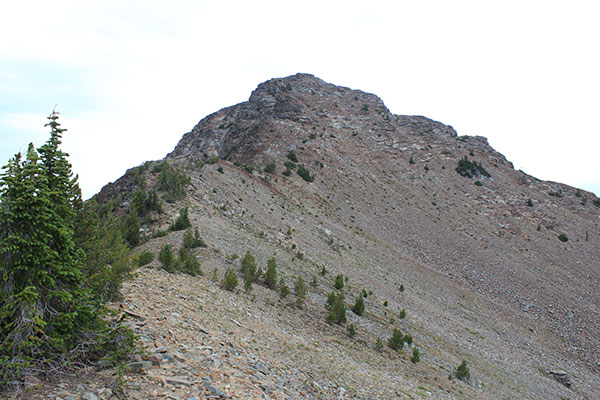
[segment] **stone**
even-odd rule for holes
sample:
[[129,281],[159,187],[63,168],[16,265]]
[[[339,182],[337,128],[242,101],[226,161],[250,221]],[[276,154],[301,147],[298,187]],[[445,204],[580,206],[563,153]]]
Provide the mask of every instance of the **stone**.
[[551,370],[547,371],[547,373],[552,376],[555,380],[568,388],[569,388],[573,385],[572,384],[568,375],[564,370]]
[[152,367],[153,363],[150,361],[137,361],[139,362],[135,362],[127,364],[128,368],[133,372],[136,373],[141,372],[142,369],[146,369]]
[[81,397],[82,400],[100,400],[94,393],[90,392],[85,392]]

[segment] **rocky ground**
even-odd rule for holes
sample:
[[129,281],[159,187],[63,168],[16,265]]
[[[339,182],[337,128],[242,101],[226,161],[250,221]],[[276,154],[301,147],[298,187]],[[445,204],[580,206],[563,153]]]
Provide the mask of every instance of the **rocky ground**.
[[[138,270],[137,277],[125,285],[122,309],[139,335],[145,353],[125,374],[123,389],[129,398],[204,398],[333,399],[337,398],[600,399],[600,299],[597,294],[600,286],[600,200],[592,194],[561,184],[540,181],[517,170],[483,138],[458,136],[452,127],[421,117],[393,115],[375,95],[327,84],[311,75],[298,75],[261,84],[246,103],[223,109],[202,120],[165,159],[191,177],[183,201],[164,204],[164,210],[141,228],[148,235],[169,225],[182,207],[188,207],[193,227],[198,227],[209,248],[195,250],[205,276],[193,277],[163,272],[157,261]],[[256,283],[251,292],[222,290],[220,282],[227,267],[239,272],[239,260],[232,261],[231,254],[243,255],[250,250],[263,270],[269,257],[276,257],[280,275],[290,287],[299,275],[309,284],[306,303],[298,308],[293,294],[281,301],[278,293]],[[114,370],[88,371],[86,375],[53,378],[24,398],[107,398],[116,393]],[[337,273],[349,277],[343,291],[349,307],[364,288],[368,293],[365,313],[360,317],[349,311],[347,325],[327,324],[325,303]],[[120,199],[118,212],[128,210],[130,194],[140,186],[132,169],[123,178],[103,189],[97,200]],[[386,342],[395,327],[412,336],[422,355],[419,364],[410,363],[411,348],[398,353],[388,348],[375,350],[377,337]],[[184,232],[174,232],[150,239],[134,251],[150,250],[155,256],[166,242],[179,248]],[[485,167],[490,176],[462,177],[455,169],[465,156]],[[284,173],[290,149],[315,178],[310,184],[299,177],[295,166],[287,177]],[[448,378],[463,359],[472,370],[469,382]],[[156,187],[158,176],[149,168],[142,171],[146,189]],[[345,326],[354,323],[358,335],[349,337]],[[270,161],[277,165],[273,172],[262,172]]]

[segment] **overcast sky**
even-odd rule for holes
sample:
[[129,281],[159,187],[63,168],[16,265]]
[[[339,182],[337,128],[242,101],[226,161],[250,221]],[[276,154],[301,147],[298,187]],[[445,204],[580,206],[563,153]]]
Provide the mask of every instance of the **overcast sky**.
[[247,100],[252,90],[263,81],[300,72],[311,73],[329,82],[377,94],[393,113],[423,115],[453,126],[460,135],[482,135],[521,170],[541,179],[565,183],[600,194],[600,170],[597,157],[600,147],[598,120],[600,108],[600,4],[596,1],[361,1],[111,1],[20,1],[4,2],[0,32],[0,159],[2,164],[32,141],[39,146],[49,137],[45,119],[57,103],[65,133],[63,148],[68,152],[86,198],[145,160],[162,159],[201,118],[222,108]]

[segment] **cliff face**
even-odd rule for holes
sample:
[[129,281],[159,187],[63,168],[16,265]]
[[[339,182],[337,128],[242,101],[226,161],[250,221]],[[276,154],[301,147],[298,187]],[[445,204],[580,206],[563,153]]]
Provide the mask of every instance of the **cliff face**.
[[[311,75],[300,74],[259,84],[247,102],[218,111],[199,122],[165,159],[186,169],[192,183],[183,202],[171,206],[144,228],[148,231],[169,220],[179,207],[188,204],[193,221],[219,253],[202,255],[203,264],[216,267],[219,272],[228,265],[224,255],[252,250],[262,263],[275,252],[293,257],[299,250],[305,256],[281,267],[287,276],[304,275],[308,282],[322,267],[348,276],[352,290],[346,294],[349,302],[363,287],[374,291],[369,320],[357,320],[369,343],[388,335],[390,316],[382,303],[387,299],[392,308],[405,309],[414,317],[405,328],[417,332],[428,358],[422,360],[446,369],[457,359],[466,358],[481,368],[479,380],[489,386],[474,397],[500,397],[515,393],[515,387],[494,380],[517,379],[525,399],[565,394],[584,397],[598,395],[591,382],[598,377],[600,346],[600,200],[590,193],[561,184],[541,181],[514,169],[511,163],[482,137],[458,136],[453,127],[418,116],[393,115],[376,95],[329,84]],[[128,195],[137,187],[130,173],[97,195],[102,202],[121,192],[126,209]],[[578,392],[554,384],[541,370],[560,367],[573,372]],[[314,318],[322,319],[321,309],[330,288],[325,282],[313,290]],[[294,171],[302,164],[315,179],[307,183]],[[296,166],[285,175],[290,150],[297,156]],[[154,249],[170,237],[151,240],[143,246]],[[157,181],[151,170],[144,172],[150,187]],[[268,163],[276,164],[273,173],[262,172]],[[407,294],[398,292],[399,284],[412,288]],[[198,166],[216,156],[218,163]],[[509,371],[518,367],[520,376],[516,378]]]

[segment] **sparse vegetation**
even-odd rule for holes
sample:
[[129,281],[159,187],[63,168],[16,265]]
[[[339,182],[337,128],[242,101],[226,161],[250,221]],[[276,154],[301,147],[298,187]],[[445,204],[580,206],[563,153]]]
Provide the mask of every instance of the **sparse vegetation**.
[[456,368],[455,373],[456,378],[460,379],[461,380],[468,381],[470,378],[470,371],[465,360],[463,360],[460,365]]
[[183,230],[187,228],[191,227],[191,222],[189,218],[188,208],[187,207],[180,209],[179,214],[179,215],[174,222],[170,225],[169,230],[172,231],[176,231]]
[[363,314],[365,307],[363,297],[362,295],[358,295],[355,302],[354,307],[353,305],[352,310],[356,315],[360,316]]
[[293,150],[289,150],[288,155],[287,153],[287,158],[291,161],[297,163],[298,161],[298,159],[294,151]]
[[276,168],[276,165],[274,161],[273,161],[269,163],[264,167],[264,172],[270,173],[274,173]]
[[154,254],[150,251],[145,251],[141,253],[140,253],[137,258],[137,265],[140,267],[148,264],[153,261],[154,258]]
[[296,279],[294,286],[294,290],[296,297],[296,302],[298,306],[302,306],[304,304],[307,292],[307,289],[304,281],[302,277],[298,276]]
[[412,356],[410,360],[411,360],[411,362],[415,364],[419,362],[420,360],[420,353],[418,349],[418,348],[415,347],[413,350]]
[[300,177],[307,182],[313,182],[314,180],[314,175],[310,175],[310,171],[307,168],[306,169],[302,163],[298,168],[297,173]]
[[403,347],[405,342],[405,339],[403,335],[399,329],[395,328],[394,328],[392,336],[388,339],[388,346],[394,350],[398,351],[402,350]]
[[378,337],[376,340],[375,345],[375,347],[376,351],[381,352],[383,350],[384,346],[382,339]]
[[158,260],[161,264],[163,269],[164,269],[168,272],[174,272],[175,258],[170,244],[165,244],[161,249],[158,256]]
[[338,274],[336,277],[334,285],[335,289],[342,290],[344,287],[344,278],[342,274]]
[[352,337],[353,337],[357,334],[355,326],[351,323],[346,327],[348,334]]
[[280,280],[280,291],[279,289],[280,298],[284,299],[285,298],[290,294],[290,290],[285,281],[283,277]]
[[457,173],[464,177],[468,178],[472,178],[475,176],[480,176],[489,177],[491,176],[487,171],[482,165],[482,164],[475,161],[469,161],[467,155],[463,159],[459,160],[457,168],[455,169]]
[[562,242],[567,242],[569,240],[566,234],[564,233],[560,233],[562,234],[558,235],[558,239]]
[[200,237],[199,232],[197,226],[192,234],[192,229],[187,229],[184,235],[183,242],[183,246],[190,249],[197,248],[197,247],[206,248],[207,246],[206,242]]
[[277,266],[276,261],[274,257],[271,257],[267,262],[267,267],[265,275],[265,282],[268,287],[272,289],[275,289],[277,284],[277,269],[276,271]]
[[404,319],[406,317],[406,313],[405,309],[402,309],[399,314],[399,318],[402,319]]
[[225,289],[230,291],[234,290],[237,286],[238,284],[238,280],[237,276],[234,271],[230,268],[228,268],[224,274],[224,278],[222,284]]
[[330,311],[326,319],[328,323],[329,322],[343,323],[346,322],[346,306],[343,301],[344,297],[342,293],[337,293],[333,292],[328,296],[327,303],[327,307]]
[[185,195],[185,188],[190,182],[190,178],[178,169],[172,166],[166,160],[153,168],[153,172],[159,172],[158,183],[158,190],[164,192],[163,197],[167,202],[172,203],[182,199]]

